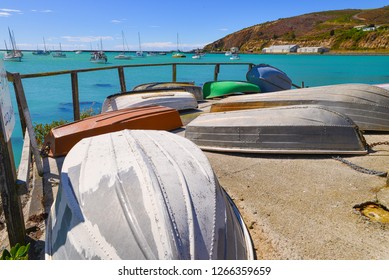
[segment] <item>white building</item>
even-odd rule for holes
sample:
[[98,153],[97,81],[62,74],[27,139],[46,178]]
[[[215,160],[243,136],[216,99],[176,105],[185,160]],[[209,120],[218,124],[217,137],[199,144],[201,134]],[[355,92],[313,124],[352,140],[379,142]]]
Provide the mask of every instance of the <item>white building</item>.
[[262,53],[285,53],[296,52],[299,47],[298,45],[273,45],[273,46],[266,48],[262,49]]
[[323,47],[319,46],[321,47],[302,47],[297,49],[297,52],[300,53],[322,53],[327,52],[330,50],[327,48]]

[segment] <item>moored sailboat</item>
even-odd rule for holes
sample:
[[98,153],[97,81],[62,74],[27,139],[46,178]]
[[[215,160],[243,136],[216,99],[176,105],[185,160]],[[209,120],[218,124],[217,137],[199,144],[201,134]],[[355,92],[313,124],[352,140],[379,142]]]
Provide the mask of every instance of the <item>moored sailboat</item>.
[[123,31],[122,32],[122,37],[123,51],[119,54],[114,57],[115,59],[122,60],[129,60],[133,58],[131,56],[126,54],[126,48],[125,39]]
[[63,52],[62,51],[61,43],[60,42],[60,47],[59,51],[56,51],[51,55],[55,58],[66,58],[66,54]]
[[90,59],[90,62],[94,63],[103,64],[107,63],[108,60],[106,55],[104,51],[103,50],[102,44],[102,40],[100,40],[100,51],[96,51],[92,53],[92,55]]
[[8,50],[7,45],[6,46],[6,52],[3,57],[4,62],[5,61],[8,61],[21,62],[21,60],[23,55],[21,51],[17,49],[15,38],[13,32],[12,33],[8,27],[11,46],[12,46],[12,50]]
[[186,56],[186,55],[182,53],[179,49],[179,36],[177,32],[177,51],[174,53],[172,55],[173,58],[185,58]]
[[45,40],[43,36],[44,50],[40,50],[37,46],[37,50],[31,53],[34,55],[49,55],[50,53],[51,52],[47,50]]

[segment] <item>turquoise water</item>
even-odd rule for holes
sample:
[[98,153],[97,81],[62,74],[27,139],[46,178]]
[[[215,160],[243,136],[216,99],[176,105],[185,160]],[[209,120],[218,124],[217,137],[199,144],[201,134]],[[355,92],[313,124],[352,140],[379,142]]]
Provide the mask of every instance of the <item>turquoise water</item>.
[[[346,83],[365,83],[370,84],[389,83],[389,56],[337,55],[282,55],[242,54],[237,62],[266,63],[285,71],[295,84],[300,85],[303,81],[306,86],[315,86]],[[73,120],[70,74],[57,76],[22,80],[33,123],[48,123],[54,120]],[[19,63],[4,61],[7,72],[18,72],[22,74],[100,67],[105,65],[89,63],[90,54],[86,52],[79,54],[68,52],[66,58],[54,58],[50,56],[36,56],[28,52],[24,52],[23,62]],[[106,96],[119,92],[120,86],[116,69],[110,70],[82,73],[78,75],[81,108],[100,107]],[[172,81],[172,66],[159,66],[157,67],[145,67],[125,68],[127,90],[136,85],[149,82]],[[123,61],[114,59],[115,53],[107,53],[108,62],[105,66],[132,64],[143,64],[192,62],[231,62],[231,60],[223,54],[208,54],[199,60],[192,59],[190,55],[182,59],[172,58],[170,54],[163,56],[153,56]],[[201,85],[207,81],[213,80],[214,66],[177,66],[177,81],[193,81],[197,85]],[[219,80],[245,80],[247,66],[238,66],[222,65],[220,69]],[[18,116],[16,115],[16,126],[12,139],[16,163],[19,163],[23,139]],[[15,98],[13,99],[14,108],[17,108]],[[14,88],[10,82],[11,93]]]

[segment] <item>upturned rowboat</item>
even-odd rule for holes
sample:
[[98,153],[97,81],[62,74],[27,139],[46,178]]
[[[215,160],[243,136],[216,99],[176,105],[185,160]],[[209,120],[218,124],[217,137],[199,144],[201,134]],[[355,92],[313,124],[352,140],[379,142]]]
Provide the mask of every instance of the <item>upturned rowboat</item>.
[[71,148],[79,141],[83,138],[126,129],[142,129],[173,130],[181,127],[182,123],[179,114],[176,110],[170,108],[159,106],[149,106],[147,107],[126,109],[105,113],[94,116],[78,121],[66,124],[52,129],[45,139],[45,145],[49,150],[48,155],[54,157],[66,155]]
[[229,95],[237,94],[252,93],[258,93],[261,91],[258,85],[249,82],[243,81],[210,81],[203,84],[203,94],[204,98],[208,99],[218,97],[223,97]]
[[46,234],[46,259],[62,260],[67,259],[118,259],[129,260],[158,259],[163,260],[228,259],[253,260],[253,249],[249,234],[237,209],[229,197],[220,186],[206,157],[197,146],[183,137],[163,131],[125,130],[117,132],[86,138],[75,145],[66,157],[62,168],[60,184],[57,197],[49,215]]
[[102,106],[102,112],[108,112],[121,109],[138,107],[145,106],[158,105],[167,107],[175,109],[179,111],[184,110],[192,109],[196,109],[198,105],[197,101],[193,94],[184,90],[180,89],[153,89],[151,90],[138,91],[134,91],[123,93],[115,94],[107,97],[104,102]]
[[309,154],[367,154],[366,144],[361,132],[352,120],[344,115],[327,108],[310,105],[304,106],[293,106],[259,109],[244,110],[202,114],[195,119],[186,126],[185,136],[199,146],[202,150],[228,152],[251,153]]
[[286,73],[275,67],[271,66],[267,64],[257,64],[247,72],[246,77],[247,81],[248,81],[259,86],[262,92],[271,92],[291,89],[292,83],[291,79],[287,75]]
[[194,85],[194,83],[192,82],[154,82],[150,83],[147,83],[138,85],[133,88],[133,91],[142,91],[156,89],[179,89],[184,90],[191,93],[195,96],[196,100],[203,100],[203,96],[202,87]]
[[362,131],[389,131],[389,90],[376,86],[364,84],[343,84],[339,85],[324,86],[289,90],[271,93],[236,96],[228,97],[213,104],[211,108],[211,112],[218,112],[234,110],[242,110],[258,108],[267,108],[280,106],[312,104],[324,106],[350,117],[359,127]]

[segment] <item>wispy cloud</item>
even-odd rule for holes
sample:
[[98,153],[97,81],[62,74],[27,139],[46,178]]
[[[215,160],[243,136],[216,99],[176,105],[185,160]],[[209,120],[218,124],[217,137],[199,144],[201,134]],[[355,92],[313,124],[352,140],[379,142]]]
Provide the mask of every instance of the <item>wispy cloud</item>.
[[111,24],[112,23],[116,24],[121,23],[127,20],[124,18],[122,19],[115,19],[111,20]]
[[46,13],[50,13],[54,11],[50,9],[40,10],[34,9],[30,11],[33,12]]
[[9,9],[4,8],[0,9],[0,11],[7,12],[13,13],[12,12],[16,13],[20,13],[21,11],[22,10],[13,9]]
[[13,15],[14,14],[22,14],[22,11],[21,10],[13,9],[4,8],[0,8],[0,17],[9,17]]
[[219,31],[227,32],[229,29],[227,28],[220,28]]
[[0,12],[0,17],[7,17],[11,16],[11,13],[5,12]]
[[62,38],[68,41],[69,42],[80,42],[85,43],[96,42],[100,40],[113,40],[113,37],[111,36],[63,36],[60,38]]

